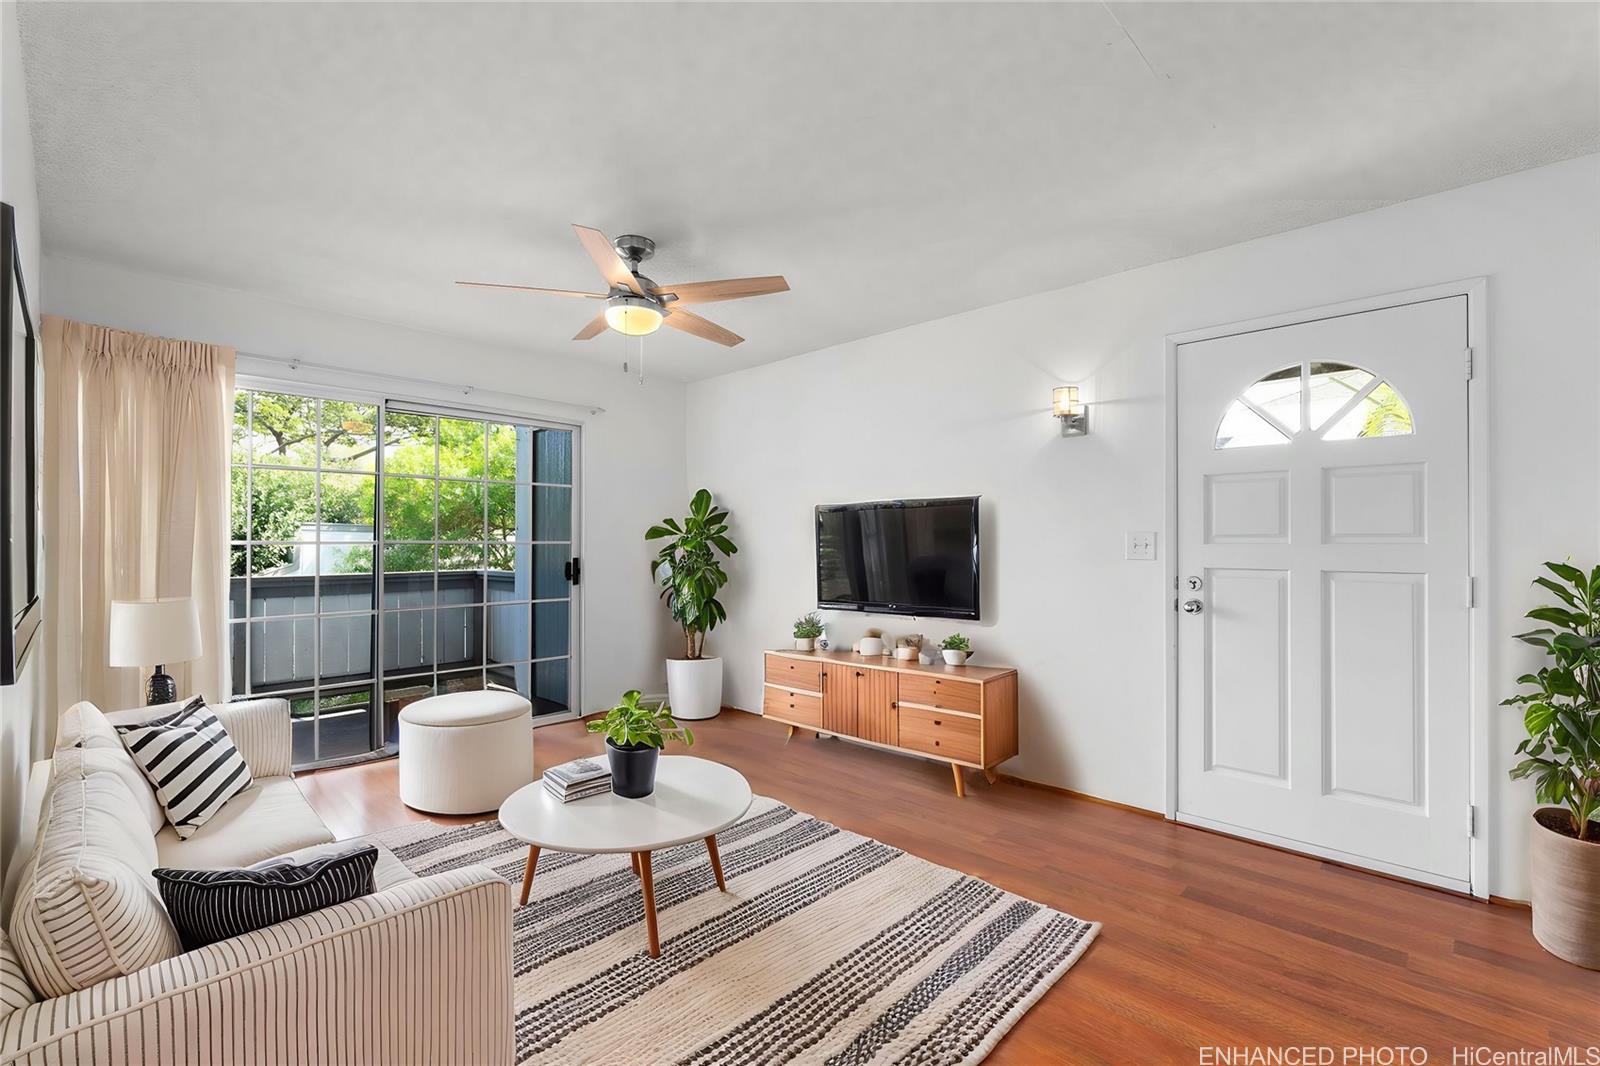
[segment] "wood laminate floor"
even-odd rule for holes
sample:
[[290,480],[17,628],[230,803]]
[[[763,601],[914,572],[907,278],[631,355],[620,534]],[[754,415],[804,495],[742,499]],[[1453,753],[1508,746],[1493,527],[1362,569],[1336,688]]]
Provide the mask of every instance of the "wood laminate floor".
[[[716,720],[694,723],[696,754],[738,767],[760,794],[1083,918],[1104,922],[1102,934],[1080,962],[1005,1037],[988,1061],[995,1064],[1228,1062],[1200,1049],[1329,1045],[1340,1064],[1346,1047],[1425,1047],[1431,1062],[1450,1064],[1453,1048],[1486,1046],[1497,1050],[1600,1045],[1600,974],[1567,965],[1543,952],[1531,937],[1527,909],[1480,903],[1006,780],[991,785],[969,773],[967,799],[954,797],[949,767],[803,733],[786,742],[784,726],[727,710]],[[332,829],[343,838],[427,817],[399,803],[395,761],[301,774],[300,785]],[[538,729],[534,746],[539,769],[601,748],[578,722]]]

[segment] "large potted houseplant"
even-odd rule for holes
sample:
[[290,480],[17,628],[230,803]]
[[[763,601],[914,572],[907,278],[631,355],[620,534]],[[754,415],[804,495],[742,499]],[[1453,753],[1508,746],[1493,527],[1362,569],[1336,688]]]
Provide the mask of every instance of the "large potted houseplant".
[[704,656],[705,635],[727,616],[716,596],[728,580],[719,558],[736,554],[737,548],[727,535],[728,511],[715,508],[711,492],[703,487],[692,498],[688,513],[681,521],[670,517],[646,530],[646,541],[665,540],[650,568],[674,621],[681,626],[685,641],[683,658],[669,658],[667,665],[669,700],[679,718],[697,720],[714,717],[721,708],[722,659]]
[[1600,970],[1600,566],[1588,573],[1566,563],[1545,563],[1553,577],[1540,576],[1534,583],[1555,595],[1559,602],[1531,610],[1527,616],[1546,625],[1517,638],[1546,652],[1546,665],[1517,679],[1526,690],[1503,703],[1522,708],[1527,737],[1516,748],[1520,760],[1510,772],[1513,779],[1532,778],[1542,807],[1535,811],[1530,846],[1530,869],[1534,936],[1550,953],[1581,966]]
[[653,793],[660,751],[668,740],[678,740],[691,747],[694,742],[692,731],[678,726],[670,707],[664,702],[652,707],[642,704],[640,690],[629,690],[604,717],[587,723],[588,732],[605,734],[613,793],[628,798],[643,798]]

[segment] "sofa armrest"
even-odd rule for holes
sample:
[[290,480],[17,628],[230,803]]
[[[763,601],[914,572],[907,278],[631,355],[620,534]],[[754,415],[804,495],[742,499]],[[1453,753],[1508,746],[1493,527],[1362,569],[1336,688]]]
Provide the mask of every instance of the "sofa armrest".
[[284,776],[291,773],[293,745],[292,720],[288,701],[280,698],[259,698],[218,705],[212,708],[246,762],[253,778]]
[[[284,776],[291,773],[293,740],[290,706],[286,699],[263,697],[208,706],[217,716],[247,764],[253,778]],[[174,712],[187,698],[174,703],[106,712],[106,719],[115,726],[140,724],[156,716]]]
[[75,993],[30,1005],[0,1018],[0,1062],[93,1062],[98,1066],[156,1062],[198,1066],[251,1061],[296,1065],[335,1062],[512,1063],[513,1024],[510,884],[485,867],[472,866],[420,879],[197,950]]

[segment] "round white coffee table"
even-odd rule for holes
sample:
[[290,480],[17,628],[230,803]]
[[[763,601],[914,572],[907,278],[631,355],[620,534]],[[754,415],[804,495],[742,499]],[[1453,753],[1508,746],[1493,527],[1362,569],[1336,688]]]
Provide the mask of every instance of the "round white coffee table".
[[651,851],[703,839],[720,890],[727,891],[714,835],[742,819],[753,799],[747,779],[730,767],[691,756],[660,757],[654,793],[638,800],[609,793],[563,804],[538,781],[513,793],[499,810],[499,821],[510,834],[530,844],[520,902],[527,903],[540,850],[585,853],[630,853],[642,889],[650,955],[660,956],[655,909]]

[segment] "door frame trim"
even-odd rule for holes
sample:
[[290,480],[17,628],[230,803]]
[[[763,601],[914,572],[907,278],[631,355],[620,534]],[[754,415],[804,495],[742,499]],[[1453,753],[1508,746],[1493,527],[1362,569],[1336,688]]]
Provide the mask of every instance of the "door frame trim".
[[[1165,735],[1166,774],[1164,812],[1167,818],[1412,879],[1468,891],[1477,898],[1488,899],[1495,833],[1491,807],[1493,765],[1489,637],[1493,606],[1490,561],[1490,520],[1488,384],[1491,367],[1487,328],[1487,278],[1482,276],[1169,334],[1165,337],[1165,510],[1162,535],[1167,544],[1164,591],[1171,596],[1171,607],[1165,603],[1167,653],[1165,667],[1166,730]],[[1339,857],[1324,849],[1178,813],[1178,631],[1176,606],[1178,583],[1177,533],[1178,521],[1177,357],[1180,345],[1459,296],[1467,298],[1467,343],[1473,353],[1473,375],[1468,384],[1469,577],[1473,583],[1473,608],[1469,612],[1469,801],[1477,812],[1469,845],[1471,886],[1449,879],[1433,878],[1351,856]]]

